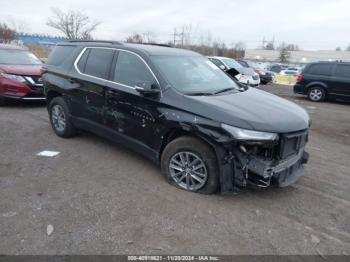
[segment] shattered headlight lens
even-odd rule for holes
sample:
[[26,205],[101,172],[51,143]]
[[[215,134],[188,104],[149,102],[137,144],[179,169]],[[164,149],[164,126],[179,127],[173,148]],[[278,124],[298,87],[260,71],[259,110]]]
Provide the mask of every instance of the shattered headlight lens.
[[245,129],[240,128],[224,124],[221,124],[221,127],[232,135],[235,139],[240,140],[249,140],[268,141],[273,141],[278,140],[278,134],[274,133],[256,131]]
[[1,77],[2,76],[7,79],[13,81],[18,81],[24,83],[26,82],[25,78],[19,75],[9,74],[5,73],[1,73]]

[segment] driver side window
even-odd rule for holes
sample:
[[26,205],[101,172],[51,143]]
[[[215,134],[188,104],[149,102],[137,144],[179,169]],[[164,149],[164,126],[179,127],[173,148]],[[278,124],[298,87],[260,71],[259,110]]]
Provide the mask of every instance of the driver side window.
[[156,82],[152,74],[149,69],[143,61],[135,54],[123,51],[119,51],[119,52],[115,69],[113,81],[127,86],[134,87],[140,83],[147,83],[152,84]]

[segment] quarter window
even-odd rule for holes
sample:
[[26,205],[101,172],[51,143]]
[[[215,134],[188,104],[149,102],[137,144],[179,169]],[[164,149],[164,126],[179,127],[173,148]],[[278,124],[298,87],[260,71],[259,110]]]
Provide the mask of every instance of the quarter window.
[[336,69],[335,76],[346,78],[350,78],[350,65],[337,65]]
[[138,84],[148,83],[150,84],[154,84],[155,80],[152,74],[146,65],[137,55],[124,51],[120,51],[117,60],[113,81],[129,86],[133,87]]
[[[83,71],[82,72],[88,75],[93,76],[104,79],[108,79],[109,71],[114,52],[114,50],[110,49],[96,48],[92,48],[89,50],[89,54],[87,54],[87,58],[84,56],[87,51],[85,51],[84,55],[81,57],[82,63],[78,62],[78,68],[82,67]],[[83,64],[85,58],[86,60],[85,69],[83,65]]]

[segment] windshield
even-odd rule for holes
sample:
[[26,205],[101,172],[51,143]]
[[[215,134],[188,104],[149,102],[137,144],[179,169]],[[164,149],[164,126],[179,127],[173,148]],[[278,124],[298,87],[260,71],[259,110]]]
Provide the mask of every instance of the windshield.
[[230,68],[234,68],[236,69],[244,67],[239,63],[233,59],[225,58],[223,58],[222,61]]
[[229,88],[237,89],[238,91],[239,88],[235,82],[221,70],[210,61],[204,57],[198,56],[153,56],[152,59],[155,64],[164,75],[173,87],[183,93],[192,93],[196,92],[207,93],[214,93],[221,90]]
[[22,50],[2,49],[0,49],[0,64],[24,65],[32,65],[41,64],[42,62],[32,53],[28,51]]

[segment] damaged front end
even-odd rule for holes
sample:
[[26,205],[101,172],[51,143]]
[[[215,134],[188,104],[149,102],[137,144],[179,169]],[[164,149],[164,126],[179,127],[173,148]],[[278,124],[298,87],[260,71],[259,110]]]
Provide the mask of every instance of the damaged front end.
[[[233,129],[223,127],[232,134],[234,138],[231,142],[224,145],[219,153],[222,157],[221,166],[221,192],[233,191],[237,191],[241,188],[250,185],[261,188],[265,188],[270,186],[283,187],[289,186],[298,180],[304,173],[303,164],[307,163],[309,156],[305,150],[305,146],[308,140],[308,130],[283,134],[277,134],[261,132],[262,136],[255,140],[244,136],[247,134],[239,134]],[[253,133],[247,135],[257,135]],[[259,135],[259,132],[255,132]]]

